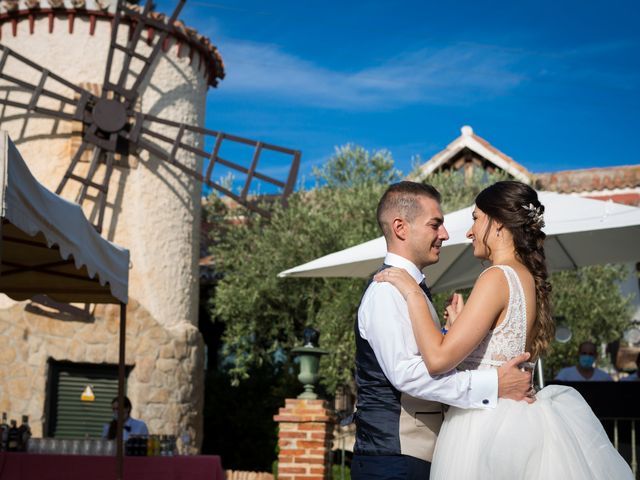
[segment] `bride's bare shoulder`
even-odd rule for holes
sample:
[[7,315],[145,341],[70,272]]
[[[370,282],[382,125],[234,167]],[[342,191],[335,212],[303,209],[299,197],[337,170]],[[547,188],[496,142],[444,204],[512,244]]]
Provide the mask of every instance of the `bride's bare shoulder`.
[[493,266],[484,270],[477,279],[473,290],[492,290],[494,293],[498,288],[499,290],[508,289],[508,282],[502,269],[497,266]]

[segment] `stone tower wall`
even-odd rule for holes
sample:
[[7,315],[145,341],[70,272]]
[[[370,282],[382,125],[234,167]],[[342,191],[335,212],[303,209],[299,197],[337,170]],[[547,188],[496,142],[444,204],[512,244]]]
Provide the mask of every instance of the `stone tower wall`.
[[[203,343],[197,327],[198,281],[197,271],[200,185],[178,170],[143,152],[129,167],[114,169],[102,235],[131,251],[128,318],[127,364],[134,367],[128,379],[128,393],[134,405],[134,415],[146,421],[152,433],[178,433],[187,426],[198,444],[201,438],[201,418],[203,398]],[[93,323],[57,320],[24,312],[24,303],[17,304],[5,298],[0,314],[0,343],[10,346],[0,354],[0,411],[8,411],[11,415],[30,414],[35,435],[42,432],[40,419],[44,420],[47,359],[117,364],[117,308],[98,307]],[[111,32],[111,23],[108,17],[98,17],[93,27],[87,16],[76,16],[71,34],[67,16],[55,15],[52,29],[49,17],[24,19],[13,24],[3,23],[1,43],[72,82],[95,90],[102,84]],[[160,55],[141,91],[140,110],[162,118],[200,126],[204,125],[205,103],[208,80],[198,54],[170,36],[168,50]],[[50,119],[0,106],[0,129],[7,130],[35,177],[53,191],[61,179],[79,142],[78,124]],[[70,182],[62,195],[73,200],[78,186]],[[40,80],[34,69],[20,73],[33,76],[33,84]],[[197,169],[196,158],[183,158],[184,163]],[[175,139],[175,129],[157,130]],[[119,72],[121,58],[116,57],[112,71]],[[94,214],[90,205],[84,210],[89,218]],[[128,28],[121,28],[121,33],[126,36]],[[0,95],[6,96],[8,91],[0,89]]]

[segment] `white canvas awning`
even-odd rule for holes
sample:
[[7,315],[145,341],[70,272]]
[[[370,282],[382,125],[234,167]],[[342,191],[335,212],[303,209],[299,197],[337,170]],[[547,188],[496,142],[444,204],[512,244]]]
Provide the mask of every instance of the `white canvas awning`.
[[117,477],[122,479],[123,453],[124,395],[126,332],[126,305],[128,298],[129,251],[118,246],[101,237],[84,215],[80,206],[65,200],[46,189],[33,177],[7,133],[0,131],[0,206],[1,227],[0,256],[1,261],[0,280],[0,292],[16,300],[26,300],[42,294],[59,302],[96,303],[120,303],[120,315],[118,379],[118,421],[116,467]]
[[[547,236],[545,247],[548,266],[551,271],[570,269],[587,265],[621,262],[634,262],[640,260],[640,208],[570,195],[541,191],[538,196],[545,207],[545,232]],[[473,255],[470,242],[465,235],[470,227],[472,206],[446,215],[444,223],[451,238],[442,245],[439,262],[426,268],[427,281],[434,292],[471,286],[484,267]],[[383,236],[319,258],[280,273],[280,277],[366,277],[372,274],[381,264],[386,254],[386,244]]]
[[39,294],[44,294],[53,299],[62,302],[97,303],[127,303],[128,296],[129,251],[118,246],[101,237],[86,218],[79,205],[70,202],[45,189],[33,176],[5,131],[0,133],[0,213],[2,218],[0,252],[2,267],[0,274],[0,291],[16,300],[25,300]]

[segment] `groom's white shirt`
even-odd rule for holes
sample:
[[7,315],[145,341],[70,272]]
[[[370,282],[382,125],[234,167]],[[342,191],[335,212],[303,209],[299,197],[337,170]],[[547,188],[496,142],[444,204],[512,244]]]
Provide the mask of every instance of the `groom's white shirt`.
[[[424,363],[414,338],[406,301],[395,287],[387,282],[373,282],[365,292],[358,313],[358,325],[360,334],[371,346],[384,373],[393,386],[398,390],[418,398],[435,401],[463,408],[493,408],[497,403],[498,382],[496,369],[468,371],[452,371],[444,375],[431,376]],[[422,272],[410,261],[396,254],[387,253],[384,264],[405,269],[419,284],[424,278]],[[429,302],[432,314],[437,320],[437,314]]]

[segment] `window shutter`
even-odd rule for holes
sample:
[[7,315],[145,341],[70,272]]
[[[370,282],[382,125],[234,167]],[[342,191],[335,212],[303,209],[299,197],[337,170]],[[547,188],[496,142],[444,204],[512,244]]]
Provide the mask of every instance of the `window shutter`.
[[[47,435],[59,438],[83,438],[87,436],[94,438],[101,438],[104,424],[108,423],[112,420],[111,401],[117,395],[118,369],[117,365],[95,364],[80,364],[69,362],[60,362],[50,361],[50,391]],[[81,401],[81,395],[87,385],[91,386],[96,399],[92,402]]]

